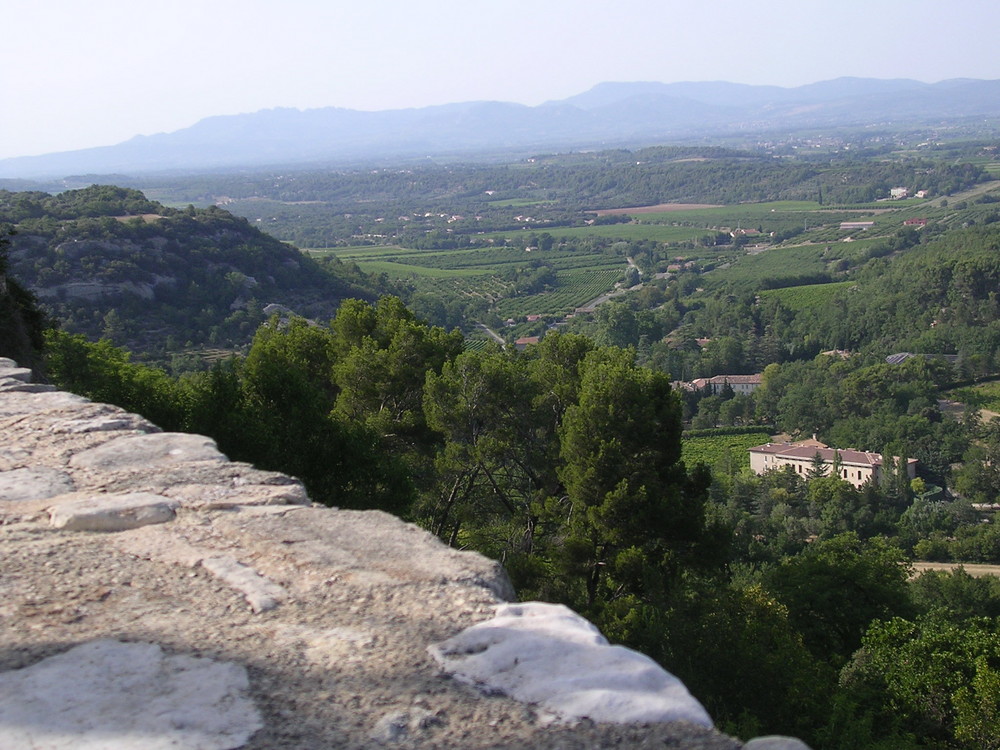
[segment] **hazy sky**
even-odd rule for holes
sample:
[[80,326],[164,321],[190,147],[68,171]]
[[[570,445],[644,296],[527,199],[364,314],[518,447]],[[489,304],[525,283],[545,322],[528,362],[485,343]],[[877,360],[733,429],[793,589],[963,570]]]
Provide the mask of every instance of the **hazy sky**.
[[531,105],[580,93],[603,81],[711,81],[794,86],[845,76],[917,79],[928,83],[958,77],[1000,79],[1000,57],[996,45],[1000,5],[990,0],[480,0],[174,0],[157,4],[128,0],[3,0],[4,37],[0,52],[0,158],[114,144],[136,135],[178,130],[210,115],[250,112],[272,107],[390,109],[475,100],[502,100]]

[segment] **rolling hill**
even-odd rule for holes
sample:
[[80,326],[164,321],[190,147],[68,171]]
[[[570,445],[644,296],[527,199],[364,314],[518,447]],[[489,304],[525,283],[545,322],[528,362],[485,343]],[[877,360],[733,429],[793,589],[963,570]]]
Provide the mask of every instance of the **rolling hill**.
[[341,264],[321,265],[289,245],[263,233],[244,220],[218,208],[177,210],[147,200],[139,191],[109,186],[95,186],[59,194],[0,192],[0,222],[15,226],[8,259],[11,274],[36,295],[47,313],[65,330],[95,339],[102,336],[141,355],[157,357],[192,348],[237,348],[248,343],[259,325],[274,311],[290,310],[308,317],[328,320],[344,297],[373,298],[370,292],[356,283],[365,284],[365,277]]

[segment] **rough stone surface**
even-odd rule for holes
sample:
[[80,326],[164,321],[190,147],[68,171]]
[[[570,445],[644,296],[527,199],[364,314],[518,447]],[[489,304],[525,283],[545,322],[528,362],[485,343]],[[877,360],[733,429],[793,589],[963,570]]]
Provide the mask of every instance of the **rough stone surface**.
[[15,469],[10,471],[0,472],[0,501],[13,503],[34,500],[46,499],[54,496],[72,492],[75,486],[69,475],[63,471],[44,467]]
[[160,431],[142,418],[131,414],[110,414],[97,416],[89,419],[73,419],[52,425],[53,432],[76,433],[117,431],[124,430],[133,430],[145,432],[156,432]]
[[262,725],[260,714],[247,695],[249,683],[245,667],[182,654],[168,656],[157,645],[100,640],[83,644],[26,668],[0,673],[0,747],[39,750],[227,750],[243,745]]
[[[248,675],[244,693],[260,714],[260,727],[243,739],[232,724],[232,746],[251,750],[335,748],[689,748],[693,750],[737,750],[742,742],[690,722],[553,724],[547,712],[500,694],[487,694],[443,673],[427,649],[494,615],[496,607],[514,594],[500,565],[476,554],[452,550],[424,531],[385,513],[336,510],[312,506],[297,480],[226,459],[207,438],[162,433],[141,417],[65,393],[0,392],[0,477],[15,478],[6,491],[24,499],[0,501],[0,686],[1,716],[21,715],[13,700],[23,691],[6,687],[27,674],[21,670],[94,641],[117,641],[162,650],[162,659],[201,659]],[[175,516],[163,523],[100,533],[50,525],[50,515],[86,498],[132,496],[148,492],[168,504]],[[70,704],[48,703],[41,719],[6,722],[9,728],[34,728],[59,735],[79,690],[50,691],[53,701],[62,694]],[[199,710],[182,708],[164,698],[154,716],[171,716],[174,730],[198,723]],[[157,724],[119,747],[154,749],[172,728]],[[93,731],[122,732],[118,719],[103,711],[89,711]],[[126,678],[108,679],[123,706],[135,706]],[[28,489],[44,475],[68,486]],[[0,747],[32,747],[28,742],[0,740]],[[15,364],[0,359],[0,378]],[[87,747],[76,741],[59,747]]]
[[70,462],[74,467],[108,470],[201,461],[224,461],[225,457],[217,450],[214,441],[206,437],[181,433],[159,433],[153,434],[120,437],[110,442],[75,455]]
[[179,500],[187,507],[209,510],[219,510],[251,505],[307,505],[311,502],[303,485],[299,481],[280,484],[235,484],[231,486],[215,484],[188,484],[166,488],[165,495]]
[[13,392],[5,393],[0,408],[0,417],[15,415],[22,415],[35,414],[40,412],[53,411],[70,406],[87,403],[87,399],[76,395],[58,391],[39,393]]

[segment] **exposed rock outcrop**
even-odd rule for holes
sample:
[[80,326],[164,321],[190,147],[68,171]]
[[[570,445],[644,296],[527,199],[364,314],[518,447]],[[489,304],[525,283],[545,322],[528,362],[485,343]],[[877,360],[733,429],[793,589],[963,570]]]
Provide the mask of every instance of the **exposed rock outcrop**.
[[[11,360],[0,363],[0,747],[356,748],[381,747],[501,748],[677,747],[734,750],[742,744],[694,721],[657,721],[647,724],[566,723],[536,692],[523,693],[532,703],[516,701],[508,682],[484,691],[442,671],[431,652],[461,661],[456,639],[482,638],[483,626],[514,593],[501,566],[479,555],[450,549],[426,532],[385,513],[336,510],[311,505],[301,484],[289,477],[227,460],[206,437],[164,433],[141,417],[63,392],[36,388]],[[677,698],[701,709],[679,684],[669,684]],[[654,690],[667,683],[646,675]],[[601,639],[583,627],[583,639]]]

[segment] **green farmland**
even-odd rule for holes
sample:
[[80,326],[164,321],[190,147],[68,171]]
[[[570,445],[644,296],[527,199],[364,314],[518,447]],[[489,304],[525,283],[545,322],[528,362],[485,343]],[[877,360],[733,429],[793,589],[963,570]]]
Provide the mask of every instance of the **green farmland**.
[[[838,227],[840,222],[857,220],[865,213],[875,208],[886,209],[885,204],[874,204],[862,206],[823,206],[813,201],[776,201],[728,206],[680,208],[661,212],[637,212],[628,215],[641,225],[681,225],[673,228],[694,230],[702,234],[715,228],[732,228],[757,229],[766,234],[773,232],[785,232],[797,228]],[[907,201],[897,201],[892,204],[893,209],[905,207]]]
[[789,279],[826,273],[830,270],[831,261],[841,257],[837,254],[828,254],[825,245],[809,245],[783,248],[772,248],[761,253],[742,257],[727,267],[710,272],[709,277],[713,283],[738,283],[758,285],[766,281]]
[[[331,254],[364,270],[403,282],[416,293],[432,294],[444,301],[465,299],[504,318],[532,315],[561,316],[612,290],[626,269],[623,256],[605,249],[613,241],[654,243],[660,244],[660,263],[677,258],[694,259],[702,265],[706,289],[728,284],[757,289],[791,287],[776,295],[794,310],[820,305],[843,286],[837,282],[845,269],[867,260],[872,247],[898,232],[905,217],[922,217],[935,221],[947,211],[922,204],[912,208],[902,201],[881,204],[878,213],[867,207],[830,207],[811,201],[779,201],[725,206],[697,206],[661,211],[628,213],[632,222],[568,227],[538,227],[474,235],[454,234],[458,242],[474,242],[473,246],[439,249],[378,245],[310,249],[306,252],[319,256]],[[730,244],[713,246],[703,238],[740,227],[763,232],[746,237],[753,250]],[[542,287],[526,290],[520,280],[543,266],[552,272]],[[840,230],[841,221],[872,220],[875,226],[866,232]],[[536,248],[538,235],[549,235],[557,240],[551,248]],[[531,199],[513,199],[508,205],[531,205]]]
[[579,269],[557,273],[557,286],[551,291],[501,300],[496,306],[497,313],[503,318],[531,315],[559,315],[570,312],[612,289],[615,282],[621,278],[621,271],[612,269]]
[[[394,279],[407,281],[418,292],[432,294],[444,299],[482,299],[502,318],[532,315],[561,316],[612,290],[628,266],[621,256],[559,247],[549,250],[528,251],[519,247],[493,246],[443,250],[402,248],[397,246],[366,246],[356,247],[313,249],[307,252],[319,256],[331,254],[346,262],[353,262],[366,272],[383,273]],[[515,293],[515,280],[518,274],[529,272],[542,264],[552,268],[553,275],[544,291]]]
[[451,269],[433,268],[417,265],[413,265],[388,261],[356,261],[359,268],[368,273],[386,273],[389,277],[404,278],[408,276],[424,276],[442,278],[480,276],[484,274],[483,270],[467,269]]
[[880,240],[874,239],[849,242],[838,242],[770,248],[760,253],[744,255],[727,267],[712,271],[708,276],[713,284],[730,283],[759,286],[771,282],[793,281],[798,278],[814,277],[835,272],[841,259],[850,263],[864,258],[870,247]]
[[854,282],[845,281],[841,282],[790,287],[779,289],[765,290],[760,293],[761,298],[777,298],[787,307],[797,312],[825,304],[839,292],[854,286]]
[[732,461],[732,465],[737,468],[749,468],[749,448],[766,443],[770,441],[770,433],[763,429],[758,432],[733,435],[716,435],[687,438],[682,438],[682,458],[687,466],[691,467],[698,463],[703,463],[711,467],[717,466],[721,462]]
[[706,226],[734,226],[755,227],[759,224],[772,222],[776,219],[787,220],[797,224],[802,224],[804,214],[815,213],[829,214],[831,210],[811,201],[778,201],[773,202],[727,206],[681,208],[662,212],[628,214],[642,223],[656,223],[660,224],[677,223]]

